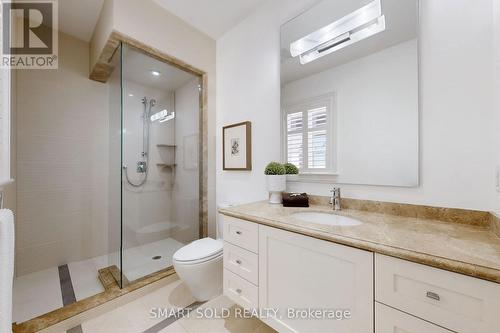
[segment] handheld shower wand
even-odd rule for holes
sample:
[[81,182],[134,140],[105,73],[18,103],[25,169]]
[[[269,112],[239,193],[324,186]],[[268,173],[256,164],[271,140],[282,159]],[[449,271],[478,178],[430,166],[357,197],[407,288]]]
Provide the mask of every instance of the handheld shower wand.
[[152,108],[156,105],[156,100],[152,98],[149,102],[149,109],[148,106],[148,101],[147,97],[143,97],[141,101],[144,107],[143,114],[143,151],[141,152],[141,156],[143,160],[137,162],[137,173],[144,173],[144,178],[138,183],[134,183],[129,179],[128,172],[128,167],[125,163],[123,166],[124,171],[127,182],[133,187],[139,188],[146,183],[148,177],[149,171],[149,163],[150,129],[150,123],[149,119],[151,112]]

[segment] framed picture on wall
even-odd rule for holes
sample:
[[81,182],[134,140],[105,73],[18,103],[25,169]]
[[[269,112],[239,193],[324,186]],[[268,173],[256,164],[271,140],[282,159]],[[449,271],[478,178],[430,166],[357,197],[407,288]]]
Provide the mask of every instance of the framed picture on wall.
[[251,122],[247,121],[245,122],[239,123],[223,127],[223,170],[243,171],[248,170],[252,170],[251,133]]

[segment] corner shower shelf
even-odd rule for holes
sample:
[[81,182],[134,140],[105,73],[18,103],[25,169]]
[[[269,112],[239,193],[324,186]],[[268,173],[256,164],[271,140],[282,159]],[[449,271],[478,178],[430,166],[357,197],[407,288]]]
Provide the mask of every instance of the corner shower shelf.
[[162,148],[173,148],[177,147],[175,145],[163,144],[158,144],[155,146]]
[[160,163],[155,164],[159,167],[164,168],[173,168],[177,165],[175,164],[170,164]]

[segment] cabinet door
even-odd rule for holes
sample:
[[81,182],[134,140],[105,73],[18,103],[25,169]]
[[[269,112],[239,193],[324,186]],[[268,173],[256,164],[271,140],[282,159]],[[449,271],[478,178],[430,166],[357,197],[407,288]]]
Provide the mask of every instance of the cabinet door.
[[[263,320],[269,325],[280,332],[298,332],[373,333],[374,300],[373,293],[373,253],[352,248],[265,226],[259,225],[259,306],[261,310],[270,309],[279,309],[278,315]],[[321,310],[310,315],[309,310]]]
[[402,312],[379,303],[376,303],[376,328],[375,333],[449,333],[453,332],[425,321]]

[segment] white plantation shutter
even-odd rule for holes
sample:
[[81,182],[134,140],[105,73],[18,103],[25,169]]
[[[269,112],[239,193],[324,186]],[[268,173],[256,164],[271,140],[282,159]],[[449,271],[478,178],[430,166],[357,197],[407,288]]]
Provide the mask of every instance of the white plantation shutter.
[[308,110],[308,128],[317,128],[322,126],[326,126],[327,122],[327,110],[326,106],[322,106],[324,107],[315,108],[315,109]]
[[308,124],[308,169],[327,169],[327,164],[326,158],[327,150],[327,133],[326,129],[327,121],[327,106],[323,106],[318,108],[307,110]]
[[287,114],[287,161],[294,164],[300,169],[302,168],[303,154],[303,112],[297,112],[293,113]]
[[303,113],[301,112],[296,112],[287,115],[287,124],[288,132],[299,131],[301,131],[303,127]]
[[285,141],[287,162],[291,163],[297,166],[301,172],[328,172],[333,171],[333,148],[332,143],[333,139],[332,126],[333,119],[332,112],[333,96],[323,96],[307,103],[292,106],[289,110],[285,110],[286,124],[286,136]]
[[288,137],[287,146],[288,144],[288,148],[287,157],[288,155],[287,161],[297,166],[299,169],[302,168],[303,151],[303,147],[302,133],[298,133],[300,134],[289,134]]
[[326,164],[326,129],[321,131],[308,132],[308,169],[326,169],[327,165]]

